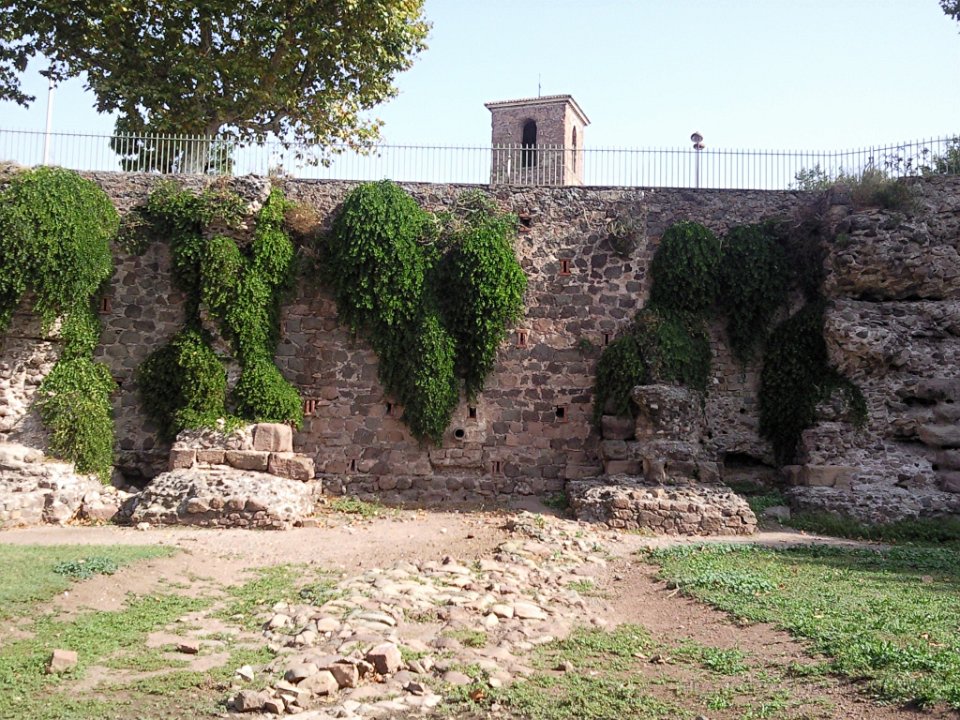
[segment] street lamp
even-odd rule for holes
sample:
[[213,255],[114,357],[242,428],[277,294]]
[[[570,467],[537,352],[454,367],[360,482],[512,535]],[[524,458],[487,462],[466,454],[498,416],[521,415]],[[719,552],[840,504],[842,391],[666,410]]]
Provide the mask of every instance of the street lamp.
[[700,153],[704,148],[703,137],[699,132],[695,131],[690,137],[690,139],[693,143],[693,147],[695,151],[695,185],[699,190],[700,184]]
[[52,123],[53,103],[55,83],[52,76],[48,76],[48,93],[47,102],[46,125],[43,148],[43,163],[45,166],[50,164],[49,160],[49,156],[51,133]]

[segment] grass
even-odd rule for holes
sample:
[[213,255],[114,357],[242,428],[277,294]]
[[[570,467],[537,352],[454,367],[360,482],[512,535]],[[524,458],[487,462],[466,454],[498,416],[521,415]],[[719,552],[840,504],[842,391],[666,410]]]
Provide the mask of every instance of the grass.
[[687,659],[716,674],[726,676],[733,676],[743,674],[748,668],[744,661],[746,656],[742,651],[735,649],[724,649],[707,646],[691,641],[686,641],[675,652],[675,656],[679,659]]
[[487,633],[479,630],[461,629],[443,632],[444,635],[460,642],[464,647],[475,648],[482,648],[486,646],[488,642],[488,637]]
[[122,566],[138,561],[171,555],[176,551],[166,547],[121,546],[18,546],[0,544],[0,615],[0,619],[33,614],[35,607],[70,588],[74,581],[90,578],[95,573],[114,572]]
[[215,613],[215,617],[235,622],[246,629],[253,630],[259,629],[261,624],[259,617],[261,613],[280,602],[292,603],[298,601],[299,593],[306,570],[305,566],[289,565],[280,565],[257,569],[254,578],[243,585],[229,587],[225,590],[228,597],[226,605]]
[[[171,595],[151,595],[130,599],[122,611],[97,611],[84,614],[69,622],[61,622],[50,616],[39,617],[31,627],[32,637],[7,643],[0,647],[0,717],[60,718],[73,716],[57,706],[50,704],[50,688],[54,689],[66,678],[79,677],[89,668],[125,648],[142,645],[150,632],[171,622],[184,614],[198,610],[209,604],[207,600]],[[70,649],[78,653],[78,665],[63,677],[45,674],[45,666],[52,652],[56,648]]]
[[381,504],[377,502],[369,502],[346,496],[342,496],[336,498],[329,503],[328,507],[331,511],[346,514],[359,516],[364,519],[368,519],[377,517],[385,511],[385,507]]
[[707,602],[746,621],[772,623],[808,641],[812,651],[826,656],[830,672],[861,681],[880,700],[906,702],[927,706],[942,702],[960,710],[960,569],[960,555],[951,547],[895,547],[884,550],[834,548],[819,546],[773,550],[749,546],[682,546],[680,547],[649,552],[649,558],[661,566],[661,576],[687,594]]

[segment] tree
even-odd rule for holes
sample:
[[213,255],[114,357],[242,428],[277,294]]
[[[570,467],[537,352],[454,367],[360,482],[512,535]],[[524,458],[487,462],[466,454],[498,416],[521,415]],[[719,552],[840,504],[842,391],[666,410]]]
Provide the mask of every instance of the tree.
[[394,76],[409,67],[424,45],[429,25],[422,15],[422,0],[37,0],[0,0],[0,97],[26,105],[34,99],[23,92],[18,79],[30,59],[41,54],[51,63],[44,74],[57,81],[84,73],[99,112],[118,112],[117,132],[219,135],[240,143],[260,141],[270,132],[288,144],[363,147],[377,139],[381,121],[365,117],[365,111],[395,95]]
[[941,7],[944,13],[952,17],[960,23],[960,0],[940,0]]

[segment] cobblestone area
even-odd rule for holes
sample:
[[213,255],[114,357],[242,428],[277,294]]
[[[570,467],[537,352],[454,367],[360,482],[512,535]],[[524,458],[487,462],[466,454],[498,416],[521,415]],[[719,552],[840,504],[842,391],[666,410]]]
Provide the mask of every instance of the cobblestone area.
[[259,673],[282,674],[283,680],[262,691],[238,690],[232,699],[232,708],[238,712],[291,713],[313,720],[396,717],[430,712],[441,705],[443,687],[471,684],[479,676],[487,686],[502,687],[534,671],[528,664],[528,651],[585,626],[605,627],[604,600],[587,597],[593,576],[607,564],[609,539],[585,526],[524,513],[509,521],[513,538],[501,544],[491,558],[468,562],[447,556],[441,562],[400,563],[324,586],[328,599],[320,604],[279,604],[263,618],[263,638],[279,655],[266,667],[240,669],[251,678]]

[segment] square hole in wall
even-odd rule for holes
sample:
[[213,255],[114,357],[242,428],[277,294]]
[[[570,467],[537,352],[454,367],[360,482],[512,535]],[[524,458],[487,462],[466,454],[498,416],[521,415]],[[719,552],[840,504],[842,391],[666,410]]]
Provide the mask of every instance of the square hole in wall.
[[568,276],[572,274],[572,268],[570,259],[560,259],[560,264],[559,275],[564,276]]
[[529,213],[525,212],[518,215],[519,226],[518,229],[521,234],[524,234],[529,232],[532,225],[532,219]]
[[112,302],[110,296],[104,296],[100,298],[99,313],[112,313]]
[[349,469],[350,472],[353,473],[357,472],[357,461],[354,457],[354,459],[351,459]]
[[610,345],[612,338],[612,333],[608,332],[604,332],[602,335],[602,344],[604,347]]
[[557,422],[564,423],[568,421],[569,411],[569,407],[566,405],[558,405],[555,409],[555,415]]
[[528,335],[528,331],[524,330],[518,330],[516,334],[516,347],[520,348],[524,348],[528,347],[529,338]]
[[477,407],[473,406],[468,406],[468,415],[469,419],[476,420],[478,415]]
[[386,402],[385,405],[386,416],[392,416],[394,413],[395,405],[391,402]]
[[305,398],[303,401],[303,411],[305,416],[310,416],[314,415],[316,410],[317,404],[317,399]]
[[503,461],[497,460],[491,461],[490,469],[491,475],[498,475],[502,474],[503,470]]

